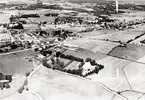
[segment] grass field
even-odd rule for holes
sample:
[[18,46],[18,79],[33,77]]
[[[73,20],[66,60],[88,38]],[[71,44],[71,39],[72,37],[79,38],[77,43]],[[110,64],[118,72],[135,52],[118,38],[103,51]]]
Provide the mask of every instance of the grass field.
[[13,80],[10,84],[10,89],[5,89],[1,90],[0,88],[0,100],[4,98],[6,98],[16,93],[19,88],[20,85],[24,77],[19,77],[21,78],[17,78],[13,79]]
[[145,51],[144,53],[145,49],[145,47],[137,46],[128,44],[127,47],[117,47],[112,50],[109,54],[109,55],[121,58],[123,58],[131,60],[136,61],[141,58],[145,55]]
[[89,50],[95,53],[97,52],[101,52],[102,53],[107,54],[115,47],[121,44],[117,43],[110,42],[106,41],[98,40],[91,39],[83,38],[81,39],[74,40],[68,41],[67,40],[66,44],[76,45],[80,47],[81,48]]
[[131,42],[130,44],[133,44],[145,46],[145,44],[140,42],[144,40],[145,40],[145,35]]
[[133,90],[140,91],[141,92],[145,92],[143,88],[144,86],[145,88],[145,83],[143,82],[145,82],[144,78],[145,70],[145,65],[143,64],[132,63],[130,64],[123,69],[124,70],[128,80]]
[[127,42],[128,40],[135,39],[135,37],[141,35],[143,32],[144,34],[145,29],[145,25],[143,26],[139,27],[141,28],[132,29],[124,31],[114,32],[110,34],[106,34],[99,36],[92,37],[92,38],[101,39],[107,39],[111,41],[118,41]]
[[[85,80],[78,78],[70,76],[51,70],[45,68],[41,68],[40,70],[33,75],[31,81],[31,85],[32,89],[42,96],[44,100],[61,100],[59,99],[68,100],[97,100],[95,99],[102,100],[111,100],[111,99],[113,95],[114,94],[110,93],[103,88],[103,87],[96,83],[92,82],[88,80]],[[45,89],[44,87],[45,85]],[[36,83],[38,84],[35,84]]]
[[1,100],[39,100],[36,96],[27,91],[25,91],[21,94],[20,94],[17,92],[16,92],[9,96]]
[[28,61],[30,60],[28,59],[27,59],[30,54],[32,54],[34,53],[30,50],[24,50],[26,51],[21,51],[16,53],[12,53],[4,54],[0,55],[0,73],[11,75],[21,75],[33,69],[34,67],[33,68],[33,63]]
[[76,57],[83,58],[85,61],[86,58],[90,58],[95,60],[99,60],[105,58],[103,57],[107,57],[107,55],[102,54],[99,52],[94,53],[88,50],[83,49],[79,49],[77,50],[73,51],[75,50],[68,50],[63,53],[67,55],[72,55]]
[[82,62],[73,61],[72,63],[68,65],[65,69],[71,69],[69,70],[78,69],[78,65]]
[[61,60],[59,61],[63,61],[65,66],[72,60],[62,58],[58,58]]
[[[140,96],[142,96],[143,94],[142,93],[130,91],[124,91],[126,92],[121,92],[121,95],[125,96],[125,97],[129,99],[127,100],[139,100],[143,100],[143,97]],[[115,96],[114,100],[122,100],[120,99],[116,97]],[[138,99],[140,98],[138,97],[140,97],[142,98]]]
[[108,34],[116,32],[116,30],[96,30],[98,31],[87,32],[79,33],[79,36],[80,34],[83,38],[88,37],[92,37],[101,35]]
[[108,57],[110,56],[106,57],[103,59],[95,61],[97,62],[97,63],[105,66],[103,70],[99,71],[99,73],[97,74],[93,74],[87,77],[93,80],[94,81],[98,81],[104,84],[110,88],[117,91],[122,91],[127,89],[131,89],[130,88],[128,84],[122,71],[122,68],[127,65],[131,63],[132,62],[120,59],[113,57]]

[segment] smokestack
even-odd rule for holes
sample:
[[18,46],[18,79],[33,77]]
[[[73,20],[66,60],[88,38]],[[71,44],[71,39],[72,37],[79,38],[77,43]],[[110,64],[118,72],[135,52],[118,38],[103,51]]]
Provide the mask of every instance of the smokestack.
[[118,4],[118,0],[116,0],[116,11],[118,14],[118,9],[119,5]]

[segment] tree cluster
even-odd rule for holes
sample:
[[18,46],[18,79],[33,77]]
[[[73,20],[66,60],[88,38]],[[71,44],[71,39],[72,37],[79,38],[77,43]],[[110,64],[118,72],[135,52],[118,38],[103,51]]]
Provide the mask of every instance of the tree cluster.
[[23,18],[36,17],[41,17],[37,14],[24,14],[18,17],[19,18]]
[[84,70],[80,69],[76,69],[70,70],[71,69],[65,70],[67,69],[63,70],[65,72],[76,75],[81,76],[82,76],[82,71]]
[[57,17],[56,19],[55,17],[55,22],[53,23],[58,24],[72,23],[77,23],[77,22],[81,24],[82,24],[83,20],[83,18],[81,17]]
[[8,51],[20,48],[22,49],[23,48],[30,48],[31,47],[31,43],[24,42],[26,43],[24,44],[23,44],[20,42],[13,42],[11,43],[7,43],[3,45],[0,46],[0,52],[8,52]]
[[45,16],[49,16],[56,17],[60,14],[56,13],[48,13],[46,14],[45,15]]
[[83,62],[83,59],[81,58],[76,57],[72,55],[65,55],[61,53],[60,56],[62,58],[71,60],[81,62]]
[[91,62],[89,63],[93,66],[98,66],[100,71],[101,70],[104,68],[104,67],[105,66],[97,63],[95,62],[97,61],[90,59],[92,58],[86,58],[86,62]]
[[11,26],[6,27],[9,29],[21,29],[19,30],[24,29],[23,24],[19,23],[16,24],[18,25],[14,25],[10,27]]
[[47,56],[48,54],[51,55],[52,53],[52,51],[50,50],[41,50],[40,52],[43,56]]
[[1,72],[0,75],[0,80],[8,80],[10,82],[6,82],[0,83],[0,86],[1,90],[5,88],[7,89],[10,88],[10,87],[9,83],[12,82],[12,75],[3,75]]

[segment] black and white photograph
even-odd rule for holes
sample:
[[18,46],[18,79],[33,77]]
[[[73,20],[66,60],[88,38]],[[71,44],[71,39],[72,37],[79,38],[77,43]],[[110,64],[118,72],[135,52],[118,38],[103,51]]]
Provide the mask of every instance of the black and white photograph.
[[145,100],[145,0],[0,0],[0,100]]

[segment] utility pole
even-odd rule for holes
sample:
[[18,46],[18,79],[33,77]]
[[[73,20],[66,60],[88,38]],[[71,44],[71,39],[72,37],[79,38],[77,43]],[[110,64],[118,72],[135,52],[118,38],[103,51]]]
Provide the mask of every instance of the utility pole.
[[118,13],[119,10],[118,9],[119,7],[118,0],[116,0],[116,12]]

